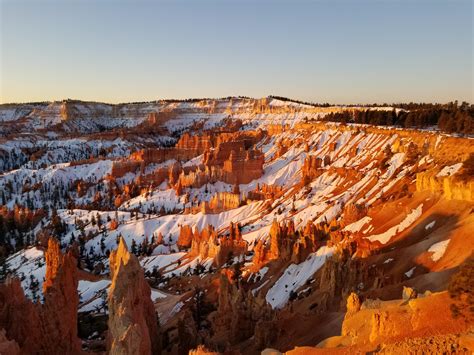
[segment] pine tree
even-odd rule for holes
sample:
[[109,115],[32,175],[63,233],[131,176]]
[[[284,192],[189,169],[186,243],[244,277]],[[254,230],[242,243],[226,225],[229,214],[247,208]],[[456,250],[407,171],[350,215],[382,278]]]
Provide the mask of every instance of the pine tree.
[[137,255],[137,245],[135,239],[132,239],[131,250],[131,252],[135,255]]

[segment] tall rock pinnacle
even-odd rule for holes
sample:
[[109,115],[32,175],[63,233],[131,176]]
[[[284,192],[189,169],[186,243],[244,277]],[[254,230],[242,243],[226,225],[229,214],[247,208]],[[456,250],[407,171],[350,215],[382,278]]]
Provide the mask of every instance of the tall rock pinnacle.
[[159,354],[161,350],[160,342],[161,340],[158,327],[158,321],[153,303],[151,299],[151,290],[145,279],[143,271],[136,256],[129,252],[123,239],[121,238],[117,249],[111,253],[109,258],[112,283],[109,290],[109,318],[108,322],[110,341],[110,354]]

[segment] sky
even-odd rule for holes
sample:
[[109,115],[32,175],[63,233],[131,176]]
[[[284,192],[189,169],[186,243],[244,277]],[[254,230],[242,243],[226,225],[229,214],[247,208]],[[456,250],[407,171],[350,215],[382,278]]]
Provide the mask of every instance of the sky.
[[259,97],[278,95],[307,101],[337,103],[446,102],[454,100],[473,102],[473,6],[471,0],[334,0],[330,1],[226,0],[124,1],[116,0],[0,0],[0,103],[61,100],[67,98],[115,103],[173,98],[244,96]]

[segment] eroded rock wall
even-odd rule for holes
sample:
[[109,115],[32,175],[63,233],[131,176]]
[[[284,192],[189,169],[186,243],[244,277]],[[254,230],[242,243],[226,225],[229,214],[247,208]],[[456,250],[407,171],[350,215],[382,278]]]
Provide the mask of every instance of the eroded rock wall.
[[433,193],[440,194],[445,198],[449,200],[460,200],[474,202],[474,181],[470,180],[461,180],[453,176],[447,176],[437,177],[438,170],[421,172],[416,174],[416,187],[417,191],[429,191]]

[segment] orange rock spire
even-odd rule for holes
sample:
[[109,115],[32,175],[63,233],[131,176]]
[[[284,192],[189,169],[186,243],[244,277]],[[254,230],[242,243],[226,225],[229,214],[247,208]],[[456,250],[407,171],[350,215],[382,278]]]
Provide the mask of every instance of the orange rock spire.
[[161,348],[157,317],[151,297],[151,289],[146,281],[141,267],[137,258],[129,252],[123,238],[121,238],[117,249],[110,254],[110,270],[112,281],[109,291],[109,318],[108,322],[110,341],[110,354],[156,354],[161,352]]

